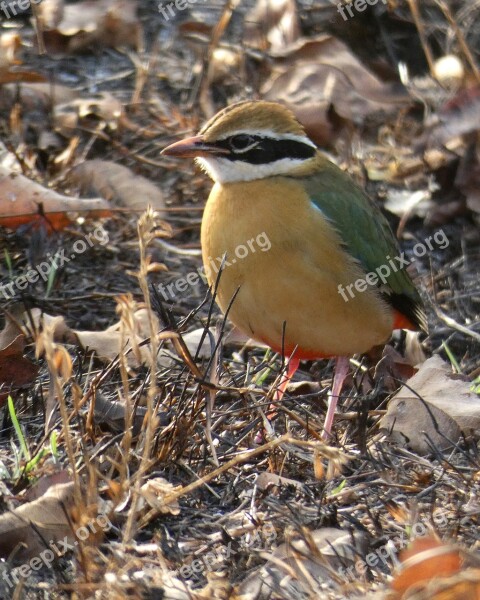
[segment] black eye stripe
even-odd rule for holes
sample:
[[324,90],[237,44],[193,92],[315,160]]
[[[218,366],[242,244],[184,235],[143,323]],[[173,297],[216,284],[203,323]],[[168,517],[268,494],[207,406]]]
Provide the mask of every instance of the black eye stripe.
[[222,154],[222,157],[232,161],[239,160],[257,165],[271,163],[285,158],[296,159],[308,159],[315,155],[316,149],[310,145],[296,140],[286,139],[276,139],[254,135],[250,135],[251,144],[255,144],[255,146],[247,150],[236,150],[232,145],[232,139],[239,136],[235,136],[219,141],[214,144],[218,148],[230,150],[230,154]]

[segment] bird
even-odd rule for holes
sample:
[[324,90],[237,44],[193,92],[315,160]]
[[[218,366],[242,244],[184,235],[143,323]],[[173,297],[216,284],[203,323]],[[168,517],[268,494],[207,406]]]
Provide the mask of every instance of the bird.
[[[383,213],[355,181],[316,147],[290,109],[280,103],[246,99],[228,106],[211,118],[196,135],[176,142],[163,149],[162,154],[170,157],[193,158],[214,182],[205,206],[201,226],[202,257],[208,284],[215,289],[217,303],[233,324],[250,337],[264,343],[288,359],[286,376],[282,382],[282,393],[302,360],[335,358],[335,371],[322,436],[325,441],[330,439],[339,396],[349,369],[350,357],[386,343],[395,329],[426,330],[426,316],[418,290],[398,257],[403,257],[395,237]],[[252,243],[260,235],[269,241],[269,251],[261,251]],[[223,258],[224,263],[219,277],[212,265]]]

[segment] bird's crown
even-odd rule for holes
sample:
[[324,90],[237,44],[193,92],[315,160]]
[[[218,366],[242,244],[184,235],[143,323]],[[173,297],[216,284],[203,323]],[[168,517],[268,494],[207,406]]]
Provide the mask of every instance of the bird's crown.
[[307,138],[304,129],[296,119],[293,113],[286,107],[278,103],[262,101],[242,101],[229,106],[219,112],[203,126],[200,132],[207,143],[222,139],[246,130],[259,134],[265,132],[277,137],[286,135],[297,136],[301,138]]

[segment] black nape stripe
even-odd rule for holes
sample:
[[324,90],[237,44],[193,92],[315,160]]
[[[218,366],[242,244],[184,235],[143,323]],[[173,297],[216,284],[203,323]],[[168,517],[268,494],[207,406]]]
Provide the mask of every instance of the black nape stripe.
[[216,147],[230,150],[230,154],[222,154],[221,157],[233,161],[238,160],[256,165],[267,164],[286,158],[295,159],[307,159],[313,157],[317,150],[311,145],[299,141],[288,139],[277,139],[253,135],[249,135],[249,143],[252,147],[246,150],[237,149],[236,145],[235,136],[214,143]]

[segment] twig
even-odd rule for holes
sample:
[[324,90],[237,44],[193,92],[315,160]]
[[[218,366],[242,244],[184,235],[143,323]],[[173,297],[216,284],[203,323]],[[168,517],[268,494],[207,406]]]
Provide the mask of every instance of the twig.
[[433,57],[427,38],[425,30],[417,4],[417,0],[407,0],[413,18],[419,34],[420,39],[425,55],[427,62],[429,66],[430,73],[433,78],[434,70],[434,61]]

